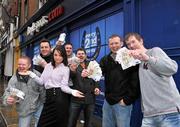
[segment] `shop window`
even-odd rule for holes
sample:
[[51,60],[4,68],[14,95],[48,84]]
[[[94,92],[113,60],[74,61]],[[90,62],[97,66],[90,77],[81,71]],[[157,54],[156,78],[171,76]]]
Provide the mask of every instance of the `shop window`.
[[123,19],[123,13],[121,12],[108,17],[98,21],[82,27],[71,32],[70,35],[70,41],[72,42],[75,52],[79,47],[83,47],[86,50],[88,58],[88,59],[92,60],[96,59],[98,62],[101,58],[101,57],[108,53],[109,53],[108,43],[108,39],[110,35],[115,34],[119,34],[117,35],[123,36],[124,29],[123,24],[124,26]]
[[58,37],[50,39],[50,44],[53,49],[56,45],[56,43],[58,39]]
[[39,45],[35,45],[33,51],[34,56],[36,56],[40,54]]

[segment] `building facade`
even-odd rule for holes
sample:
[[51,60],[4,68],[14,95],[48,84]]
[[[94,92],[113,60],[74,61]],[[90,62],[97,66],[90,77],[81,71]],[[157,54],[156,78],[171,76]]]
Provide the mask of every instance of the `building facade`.
[[[81,47],[85,48],[89,59],[96,59],[98,62],[105,54],[109,53],[108,42],[108,37],[112,34],[118,34],[123,37],[128,32],[137,32],[143,35],[146,46],[150,48],[156,46],[162,47],[166,53],[180,64],[180,56],[179,52],[180,48],[179,38],[180,30],[180,9],[178,5],[180,5],[180,1],[178,0],[130,0],[61,0],[45,1],[41,0],[32,2],[34,0],[22,0],[20,5],[21,5],[19,27],[15,33],[14,39],[16,43],[14,53],[16,59],[21,54],[25,54],[32,58],[35,55],[39,53],[39,41],[43,38],[48,38],[50,41],[52,46],[54,46],[58,38],[60,33],[65,32],[67,35],[66,41],[72,42],[75,52],[77,48]],[[140,103],[136,101],[132,115],[132,127],[140,127],[142,114],[140,112]],[[102,113],[102,107],[104,95],[104,85],[102,79],[101,84],[101,88],[102,92],[100,96],[97,97],[95,113],[97,116],[101,117]],[[180,72],[179,70],[175,77],[176,83],[180,84],[180,80],[176,77],[180,77]],[[178,85],[178,89],[180,90],[180,85]],[[31,1],[32,5],[29,5]],[[26,10],[32,10],[27,12]]]

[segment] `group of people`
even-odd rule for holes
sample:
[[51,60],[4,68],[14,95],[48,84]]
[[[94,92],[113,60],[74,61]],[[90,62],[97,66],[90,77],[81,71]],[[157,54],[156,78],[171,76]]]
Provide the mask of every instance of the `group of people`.
[[[123,38],[115,34],[109,37],[108,41],[108,45],[110,49],[110,53],[101,58],[99,64],[105,80],[105,97],[103,107],[102,127],[130,127],[131,113],[133,104],[137,98],[141,97],[142,109],[143,114],[142,127],[176,127],[180,126],[180,95],[172,76],[177,72],[178,66],[176,62],[170,58],[168,56],[163,50],[157,47],[150,49],[145,48],[143,38],[137,33],[128,33],[125,37],[123,43]],[[79,60],[79,64],[73,63],[68,63],[68,59],[74,57],[72,43],[67,43],[56,46],[51,53],[51,46],[48,40],[41,40],[40,45],[40,56],[42,59],[38,61],[38,65],[33,65],[34,69],[31,68],[31,60],[26,56],[19,57],[17,71],[10,80],[4,94],[4,104],[11,105],[15,104],[19,115],[19,127],[30,127],[31,120],[34,115],[36,127],[76,127],[77,121],[81,111],[83,109],[85,122],[84,127],[91,127],[92,120],[95,103],[95,98],[100,92],[98,82],[88,77],[92,72],[88,71],[87,68],[89,64],[85,49],[81,48],[77,49],[76,56]],[[123,70],[121,64],[116,61],[117,51],[123,47],[125,44],[128,49],[128,55],[141,61],[141,63],[135,66],[130,67]],[[10,88],[15,88],[25,93],[24,98],[16,97]]]

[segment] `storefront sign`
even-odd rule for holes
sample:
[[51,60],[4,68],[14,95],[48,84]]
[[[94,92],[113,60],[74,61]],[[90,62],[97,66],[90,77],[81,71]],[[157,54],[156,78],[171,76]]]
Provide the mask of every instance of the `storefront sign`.
[[83,48],[85,49],[87,54],[87,58],[90,60],[95,60],[98,56],[100,51],[101,43],[101,38],[100,31],[98,27],[97,26],[95,31],[90,33],[86,33],[86,31],[84,31],[82,41],[82,48]]
[[53,11],[48,14],[48,20],[49,22],[56,18],[61,16],[64,12],[64,7],[60,6],[62,7],[57,7],[54,9],[53,10]]
[[39,32],[40,28],[44,26],[44,25],[48,23],[48,16],[41,16],[43,17],[39,20],[31,24],[33,25],[31,27],[27,27],[27,35],[33,35],[35,31],[36,32]]

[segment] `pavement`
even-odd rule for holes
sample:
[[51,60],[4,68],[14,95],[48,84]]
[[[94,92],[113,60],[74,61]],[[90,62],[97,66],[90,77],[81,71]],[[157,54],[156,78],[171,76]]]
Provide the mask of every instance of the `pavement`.
[[[4,124],[0,126],[1,127],[1,126],[4,127],[18,127],[17,122],[18,124],[18,118],[17,113],[15,109],[15,106],[6,106],[2,105],[2,98],[1,98],[0,99],[0,111],[1,123]],[[7,86],[7,81],[0,79],[0,98],[1,96],[2,97],[3,94],[5,89]],[[4,126],[5,125],[7,126]]]

